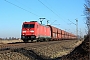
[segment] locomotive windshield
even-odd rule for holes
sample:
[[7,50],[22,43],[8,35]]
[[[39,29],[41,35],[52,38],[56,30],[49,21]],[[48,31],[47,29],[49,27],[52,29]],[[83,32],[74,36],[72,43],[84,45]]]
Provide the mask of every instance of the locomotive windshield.
[[24,24],[23,27],[26,28],[34,28],[34,24]]

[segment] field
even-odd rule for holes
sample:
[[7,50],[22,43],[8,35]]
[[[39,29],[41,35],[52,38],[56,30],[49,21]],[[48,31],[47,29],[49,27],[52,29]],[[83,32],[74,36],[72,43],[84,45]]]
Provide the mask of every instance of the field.
[[21,40],[0,40],[0,44],[4,44],[11,43],[20,42],[24,42]]

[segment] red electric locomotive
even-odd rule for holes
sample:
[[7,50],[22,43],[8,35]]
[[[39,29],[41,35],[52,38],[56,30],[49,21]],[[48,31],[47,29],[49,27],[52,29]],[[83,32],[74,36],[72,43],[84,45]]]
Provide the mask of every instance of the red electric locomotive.
[[39,24],[37,21],[32,21],[28,22],[24,22],[22,26],[21,37],[21,38],[24,42],[28,42],[29,40],[34,41],[32,40],[42,41],[40,40],[50,39],[51,38],[51,34],[50,31],[51,33],[50,27]]

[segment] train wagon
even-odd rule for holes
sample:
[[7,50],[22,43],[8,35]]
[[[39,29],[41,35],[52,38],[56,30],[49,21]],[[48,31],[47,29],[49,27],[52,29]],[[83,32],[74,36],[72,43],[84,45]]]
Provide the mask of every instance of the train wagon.
[[57,28],[50,25],[46,25],[50,27],[51,33],[51,40],[57,40],[58,35],[57,32],[58,31]]
[[60,40],[61,40],[62,36],[62,30],[60,29],[58,29],[57,35],[58,33],[57,37],[58,35],[57,39]]
[[65,38],[65,31],[64,30],[60,31],[62,32],[62,38],[60,39],[64,40]]
[[57,41],[55,40],[61,40],[62,38],[62,31],[61,33],[62,30],[53,26],[49,25],[46,25],[50,27],[51,31],[51,40]]
[[21,38],[24,42],[28,42],[30,39],[32,41],[36,39],[38,41],[48,39],[52,38],[51,37],[51,32],[50,27],[39,24],[37,21],[31,21],[29,22],[23,22],[21,34]]

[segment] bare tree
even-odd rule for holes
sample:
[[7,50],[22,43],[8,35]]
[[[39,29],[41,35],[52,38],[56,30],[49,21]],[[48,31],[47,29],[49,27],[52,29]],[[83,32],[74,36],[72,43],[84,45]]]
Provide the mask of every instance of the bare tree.
[[85,6],[85,10],[86,20],[86,24],[88,28],[88,34],[90,34],[90,0],[85,0],[86,2],[87,3],[83,6]]

